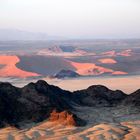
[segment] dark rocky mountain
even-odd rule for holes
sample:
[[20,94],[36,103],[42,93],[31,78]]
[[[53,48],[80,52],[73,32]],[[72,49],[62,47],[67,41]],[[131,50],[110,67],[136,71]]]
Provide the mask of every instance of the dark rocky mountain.
[[17,125],[18,127],[19,122],[25,121],[31,120],[29,121],[39,122],[49,117],[50,113],[55,109],[60,112],[66,110],[70,111],[71,109],[72,111],[71,98],[71,93],[54,86],[50,85],[49,85],[44,81],[41,80],[35,83],[31,83],[22,88],[17,88],[13,86],[9,83],[0,83],[0,125],[1,127],[7,124],[13,125]]
[[75,98],[79,100],[77,101],[81,104],[91,106],[111,106],[115,105],[119,103],[124,99],[128,96],[127,95],[121,91],[119,90],[114,90],[116,91],[111,90],[104,86],[100,85],[93,85],[88,88],[83,90],[75,91],[74,93],[76,97]]
[[62,70],[53,76],[56,78],[61,79],[69,77],[70,78],[75,78],[81,76],[79,74],[71,70]]
[[131,94],[123,101],[123,105],[128,105],[133,106],[140,107],[140,89],[138,89],[138,90]]
[[77,112],[76,111],[75,105],[88,106],[103,106],[101,107],[109,106],[107,107],[113,106],[131,104],[139,107],[140,105],[139,100],[140,102],[140,90],[138,90],[130,95],[126,95],[126,94],[119,90],[114,90],[116,91],[111,90],[104,86],[98,85],[91,86],[85,90],[81,90],[73,92],[73,93],[52,85],[50,85],[46,82],[42,80],[40,80],[35,83],[30,83],[22,88],[19,88],[15,87],[9,83],[6,83],[0,82],[0,127],[3,127],[9,125],[20,127],[20,123],[22,125],[27,122],[40,122],[46,119],[49,119],[49,121],[54,121],[68,125],[82,126],[86,124],[87,123],[83,120],[77,117],[73,112]]

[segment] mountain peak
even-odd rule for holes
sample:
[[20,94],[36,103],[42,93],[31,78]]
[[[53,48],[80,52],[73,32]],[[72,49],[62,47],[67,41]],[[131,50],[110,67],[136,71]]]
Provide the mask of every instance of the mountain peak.
[[48,83],[44,80],[38,80],[35,84],[37,85],[48,86]]
[[105,92],[109,90],[108,88],[102,85],[93,85],[89,87],[88,86],[87,90],[91,90],[100,91],[98,90]]

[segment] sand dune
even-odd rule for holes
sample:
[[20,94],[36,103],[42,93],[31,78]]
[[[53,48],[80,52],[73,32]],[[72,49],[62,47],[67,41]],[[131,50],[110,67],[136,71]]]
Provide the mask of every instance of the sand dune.
[[[112,69],[107,68],[99,66],[95,65],[97,64],[89,63],[79,63],[71,61],[69,61],[72,66],[75,67],[77,73],[81,75],[99,75],[107,73],[109,73],[113,75],[124,75],[129,73],[122,71],[115,71]],[[116,63],[115,60],[111,59],[102,59],[101,62],[104,63]]]
[[99,59],[98,61],[104,64],[113,64],[117,63],[117,61],[113,59],[109,58],[105,58],[103,59]]
[[99,66],[95,65],[97,64],[89,63],[82,63],[72,62],[73,61],[69,62],[72,63],[70,64],[76,68],[76,72],[80,74],[81,75],[99,75],[105,73],[111,73],[114,71],[111,69],[106,68]]
[[122,56],[127,57],[132,55],[132,50],[131,49],[127,49],[125,50],[124,50],[120,52],[116,52],[115,50],[104,52],[101,54],[103,55],[115,57],[118,56]]
[[122,75],[129,74],[127,72],[119,71],[115,71],[111,74],[114,75]]
[[[63,69],[67,69],[76,71],[79,74],[84,76],[91,75],[100,75],[104,74],[117,75],[124,75],[129,73],[124,71],[126,70],[121,70],[120,71],[121,67],[115,69],[114,71],[114,67],[118,64],[116,60],[109,58],[105,58],[97,60],[100,61],[102,65],[100,66],[95,63],[84,63],[67,60],[67,59],[59,57],[53,57],[33,56],[21,56],[19,57],[14,55],[12,56],[2,55],[4,56],[0,56],[0,76],[3,77],[18,77],[23,78],[42,75],[52,75],[58,72]],[[112,66],[112,64],[114,64],[113,67],[107,68],[110,66]],[[111,64],[111,65],[104,65],[106,64]]]
[[3,65],[4,65],[0,70],[0,76],[3,77],[20,77],[22,78],[34,76],[40,76],[36,73],[28,72],[20,69],[16,67],[16,64],[20,61],[18,57],[16,56],[0,56],[0,64]]

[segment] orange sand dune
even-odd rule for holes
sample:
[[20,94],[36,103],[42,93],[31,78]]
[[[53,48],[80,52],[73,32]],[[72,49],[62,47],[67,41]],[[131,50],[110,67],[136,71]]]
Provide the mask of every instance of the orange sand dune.
[[114,75],[122,75],[129,74],[127,72],[119,71],[115,71],[111,74]]
[[98,61],[104,64],[113,64],[117,63],[117,61],[113,59],[109,58],[104,58],[106,59],[99,59]]
[[16,56],[8,56],[4,55],[6,56],[0,56],[0,64],[4,65],[4,67],[0,69],[0,76],[3,77],[17,77],[24,78],[34,76],[40,76],[36,73],[35,73],[24,71],[16,67],[16,64],[20,61],[18,57]]
[[76,68],[76,72],[81,75],[86,75],[84,76],[89,75],[98,75],[106,73],[109,73],[113,75],[121,75],[128,74],[128,73],[121,71],[115,71],[112,69],[107,68],[99,66],[95,65],[97,64],[89,63],[81,63],[70,61],[69,62],[72,66]]
[[105,73],[112,73],[113,71],[114,70],[110,69],[98,66],[92,63],[79,63],[70,61],[71,65],[75,67],[76,68],[76,72],[80,74],[81,75],[99,75]]

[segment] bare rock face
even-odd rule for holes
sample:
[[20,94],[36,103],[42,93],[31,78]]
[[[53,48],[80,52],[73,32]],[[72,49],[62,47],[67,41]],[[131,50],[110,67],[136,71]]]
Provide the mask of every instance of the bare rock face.
[[87,123],[85,121],[79,118],[74,114],[71,113],[67,111],[58,112],[55,110],[54,109],[50,115],[49,121],[55,122],[60,124],[72,126],[83,126]]

